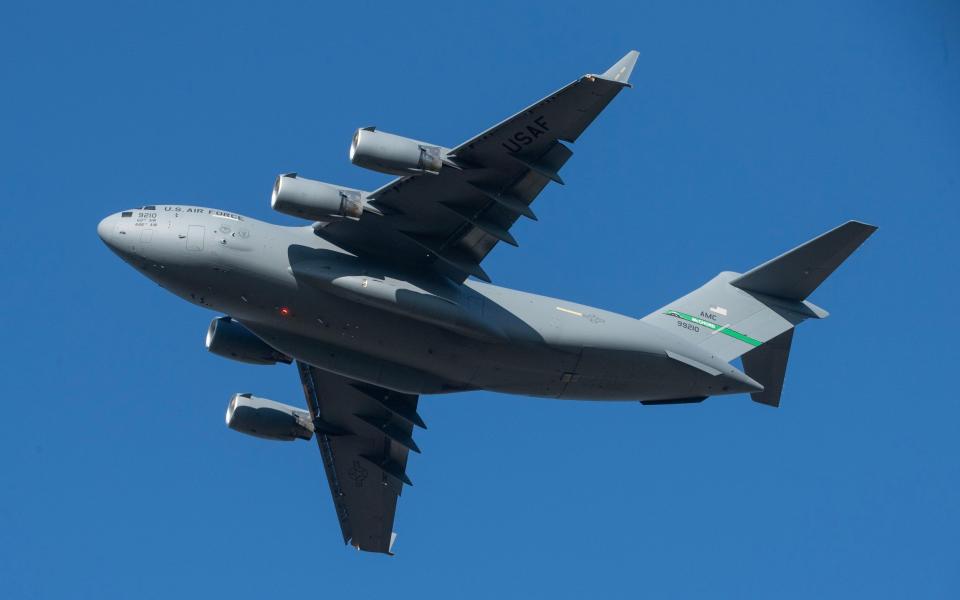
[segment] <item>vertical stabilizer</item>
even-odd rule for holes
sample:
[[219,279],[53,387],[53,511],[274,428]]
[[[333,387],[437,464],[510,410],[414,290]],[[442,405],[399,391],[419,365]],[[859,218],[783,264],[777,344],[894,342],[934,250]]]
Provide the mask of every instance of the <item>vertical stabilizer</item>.
[[753,401],[775,407],[779,406],[794,329],[790,329],[743,355],[742,360],[745,373],[765,387],[763,391],[751,393],[751,397]]

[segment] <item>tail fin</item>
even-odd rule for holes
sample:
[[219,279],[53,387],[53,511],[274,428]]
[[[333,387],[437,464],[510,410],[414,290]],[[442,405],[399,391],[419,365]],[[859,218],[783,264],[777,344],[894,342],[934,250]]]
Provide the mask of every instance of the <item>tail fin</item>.
[[743,355],[744,372],[764,386],[764,391],[751,394],[754,401],[778,407],[794,328],[807,318],[825,318],[829,313],[805,300],[841,263],[875,231],[877,227],[851,220],[743,274],[722,272],[705,285],[644,318],[645,322],[687,337],[719,358],[728,361]]
[[762,391],[751,393],[751,397],[753,401],[775,407],[779,406],[794,329],[791,328],[760,346],[744,354],[742,359],[744,371],[750,377],[765,386]]

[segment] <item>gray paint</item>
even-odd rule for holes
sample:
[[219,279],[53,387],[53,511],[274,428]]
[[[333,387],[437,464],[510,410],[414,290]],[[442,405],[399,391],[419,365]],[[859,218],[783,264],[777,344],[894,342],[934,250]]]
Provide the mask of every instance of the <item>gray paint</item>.
[[[756,401],[778,406],[794,327],[804,320],[828,314],[804,298],[876,229],[852,221],[746,273],[722,272],[700,288],[641,319],[466,278],[490,279],[479,264],[497,242],[518,243],[508,231],[519,217],[535,218],[529,204],[550,181],[563,183],[558,172],[573,153],[568,147],[626,84],[638,56],[633,51],[603,74],[585,76],[451,150],[368,130],[360,131],[384,147],[359,156],[417,169],[422,147],[441,150],[424,175],[405,175],[370,193],[289,177],[279,180],[273,203],[284,213],[332,218],[301,227],[282,227],[221,210],[181,205],[149,206],[107,216],[98,226],[98,235],[118,256],[164,288],[190,302],[232,317],[212,323],[209,345],[217,354],[257,363],[297,360],[309,413],[248,395],[240,396],[236,429],[288,438],[303,437],[308,423],[320,448],[344,540],[364,550],[390,553],[397,496],[410,479],[405,470],[409,450],[418,451],[411,432],[424,423],[416,412],[417,396],[477,389],[552,398],[659,403],[697,402],[714,395],[751,393]],[[746,373],[728,363],[743,354]]]
[[[99,225],[101,236],[120,256],[163,287],[193,303],[230,315],[281,353],[358,380],[412,394],[477,389],[551,397],[604,400],[640,400],[756,391],[735,367],[697,345],[695,336],[686,337],[636,319],[594,307],[472,281],[460,285],[434,273],[405,271],[399,266],[353,256],[314,234],[312,227],[283,227],[212,209],[160,204],[155,211],[134,210],[131,217],[110,216]],[[668,357],[667,350],[715,368],[720,374],[714,376]],[[203,250],[188,250],[189,231],[204,229]],[[138,236],[123,232],[153,231],[150,247],[135,243]]]

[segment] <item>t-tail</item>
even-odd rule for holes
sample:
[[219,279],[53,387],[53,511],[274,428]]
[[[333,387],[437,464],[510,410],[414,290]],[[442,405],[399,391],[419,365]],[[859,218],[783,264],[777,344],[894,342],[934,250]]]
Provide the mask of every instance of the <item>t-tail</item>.
[[754,401],[773,406],[779,406],[794,327],[808,318],[824,319],[828,313],[805,299],[878,228],[858,221],[850,221],[744,273],[722,272],[706,284],[645,317],[643,321],[687,337],[719,358],[728,361],[741,356],[745,373],[764,386],[764,390],[750,395]]

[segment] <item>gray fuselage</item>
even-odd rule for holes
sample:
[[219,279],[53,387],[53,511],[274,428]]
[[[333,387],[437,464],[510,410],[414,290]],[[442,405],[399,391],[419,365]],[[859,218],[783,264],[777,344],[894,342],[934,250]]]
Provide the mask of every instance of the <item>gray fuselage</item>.
[[[110,215],[98,225],[98,234],[116,254],[161,286],[188,301],[232,316],[278,351],[319,368],[402,392],[424,394],[477,389],[544,397],[602,400],[666,400],[755,391],[757,386],[735,368],[679,336],[630,317],[587,306],[473,281],[460,284],[426,270],[407,271],[386,261],[352,255],[318,236],[312,226],[282,227],[224,211],[192,206],[157,205]],[[721,371],[717,377],[668,356],[668,351]]]

